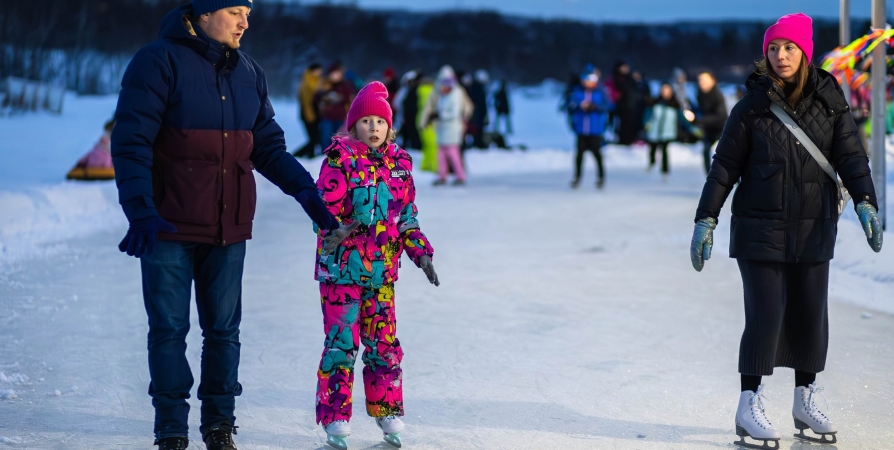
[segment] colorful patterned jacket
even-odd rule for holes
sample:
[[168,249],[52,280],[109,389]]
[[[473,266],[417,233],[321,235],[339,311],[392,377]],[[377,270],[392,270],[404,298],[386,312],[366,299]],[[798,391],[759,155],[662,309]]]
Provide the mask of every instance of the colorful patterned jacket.
[[416,266],[423,255],[433,256],[433,248],[419,228],[415,198],[415,188],[412,176],[412,160],[406,152],[393,143],[378,149],[370,149],[357,139],[337,137],[327,151],[327,158],[323,163],[317,186],[330,212],[347,225],[360,220],[360,226],[331,254],[324,254],[322,247],[327,231],[318,229],[317,257],[315,280],[339,284],[351,284],[375,288],[397,281],[401,254],[405,249]]

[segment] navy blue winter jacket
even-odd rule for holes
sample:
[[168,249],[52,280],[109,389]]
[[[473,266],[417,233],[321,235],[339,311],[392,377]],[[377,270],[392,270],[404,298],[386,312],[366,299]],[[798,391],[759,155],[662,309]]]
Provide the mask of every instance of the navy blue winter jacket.
[[112,151],[120,202],[128,219],[133,220],[157,214],[176,226],[178,234],[159,234],[161,239],[190,241],[226,245],[250,239],[256,200],[254,168],[289,195],[317,193],[313,178],[286,150],[283,131],[274,119],[264,72],[248,55],[212,40],[189,21],[191,4],[171,10],[163,19],[159,39],[143,48],[134,56],[124,75],[116,113],[117,123],[112,135]]

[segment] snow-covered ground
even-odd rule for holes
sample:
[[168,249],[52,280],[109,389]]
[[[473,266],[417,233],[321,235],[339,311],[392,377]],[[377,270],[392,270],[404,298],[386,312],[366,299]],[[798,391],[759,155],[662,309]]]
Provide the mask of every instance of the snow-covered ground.
[[[588,159],[583,189],[569,190],[572,139],[550,88],[514,91],[514,144],[525,144],[530,150],[469,152],[470,182],[465,188],[433,188],[431,174],[418,173],[420,222],[437,249],[435,263],[443,285],[433,288],[412,264],[405,264],[397,292],[401,342],[405,350],[406,449],[725,448],[734,439],[732,417],[738,395],[737,350],[743,322],[741,284],[735,262],[727,257],[728,207],[717,232],[715,254],[701,274],[692,270],[687,255],[693,215],[704,178],[696,149],[672,146],[672,175],[665,183],[657,173],[645,173],[645,149],[607,148],[608,187],[602,192],[593,188],[593,162]],[[0,151],[6,163],[0,170],[0,448],[151,448],[152,419],[145,354],[146,320],[142,305],[138,261],[120,254],[115,247],[127,225],[117,205],[114,183],[57,182],[98,137],[115,104],[115,98],[68,98],[63,116],[37,114],[0,119]],[[314,378],[323,339],[316,286],[311,277],[314,237],[299,205],[262,180],[254,239],[249,244],[244,285],[243,358],[239,376],[246,390],[237,402],[240,449],[322,449],[325,435],[313,419]],[[894,380],[894,258],[889,248],[876,255],[869,248],[851,211],[842,219],[830,287],[831,344],[827,369],[818,380],[826,386],[830,413],[840,428],[838,449],[894,448]],[[808,448],[790,438],[791,371],[782,369],[767,381],[770,418],[784,430],[783,448]],[[359,407],[350,448],[386,448],[376,427]],[[291,149],[303,142],[294,102],[274,102]],[[195,316],[187,354],[197,369],[201,334]],[[199,448],[197,403],[193,400],[191,448]],[[355,403],[362,405],[363,393],[358,382]],[[321,161],[305,163],[313,174]]]

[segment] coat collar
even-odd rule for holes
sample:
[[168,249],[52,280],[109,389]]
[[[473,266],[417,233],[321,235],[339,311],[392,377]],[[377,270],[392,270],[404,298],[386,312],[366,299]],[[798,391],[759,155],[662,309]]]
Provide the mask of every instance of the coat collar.
[[[811,66],[807,84],[805,100],[815,99],[822,103],[825,114],[829,116],[848,111],[849,107],[841,89],[835,77],[828,72]],[[771,103],[775,102],[781,106],[788,106],[783,99],[784,95],[781,89],[767,76],[753,73],[747,78],[746,85],[750,99],[749,114],[763,114],[769,111]]]

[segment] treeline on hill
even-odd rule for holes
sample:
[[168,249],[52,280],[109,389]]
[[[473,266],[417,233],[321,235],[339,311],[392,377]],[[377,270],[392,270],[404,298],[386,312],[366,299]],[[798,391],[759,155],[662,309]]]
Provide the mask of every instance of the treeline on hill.
[[[532,19],[506,16],[493,12],[414,13],[401,11],[365,10],[347,6],[286,4],[269,1],[259,2],[251,16],[249,28],[242,47],[265,68],[272,93],[292,94],[304,65],[314,61],[326,64],[338,59],[364,77],[375,77],[388,65],[402,72],[416,67],[431,75],[445,62],[464,70],[486,69],[495,77],[522,84],[537,83],[548,77],[563,80],[590,62],[608,73],[618,60],[625,60],[649,78],[667,78],[674,66],[690,72],[709,68],[728,81],[740,81],[751,69],[751,62],[760,56],[759,46],[768,22],[715,22],[664,24],[622,24]],[[161,18],[183,0],[0,0],[0,78],[14,76],[63,84],[84,94],[116,92],[123,69],[134,52],[157,37]],[[814,29],[817,55],[837,45],[837,22],[816,21]],[[868,30],[868,22],[854,22],[852,30]]]

